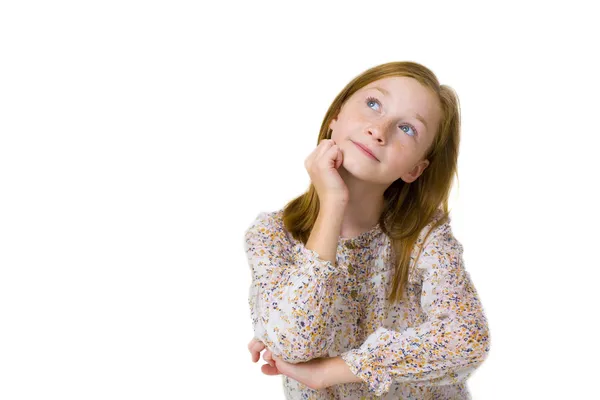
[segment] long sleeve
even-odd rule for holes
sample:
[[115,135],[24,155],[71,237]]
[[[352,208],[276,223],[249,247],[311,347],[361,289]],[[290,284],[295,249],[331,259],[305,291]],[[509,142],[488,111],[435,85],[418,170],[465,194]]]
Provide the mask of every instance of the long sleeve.
[[294,363],[307,361],[315,358],[328,356],[328,349],[332,345],[334,337],[332,327],[336,326],[337,317],[334,308],[331,291],[335,289],[335,276],[346,272],[343,267],[336,267],[331,262],[320,259],[317,253],[302,246],[292,246],[281,221],[272,213],[262,212],[245,232],[245,248],[252,277],[248,300],[250,308],[255,337],[263,342],[275,354],[280,356],[284,361]]
[[421,308],[426,317],[422,323],[401,331],[392,330],[381,327],[369,335],[360,347],[341,354],[342,359],[347,363],[353,373],[367,383],[370,391],[379,396],[389,391],[392,381],[428,386],[454,384],[466,379],[488,357],[490,340],[488,325],[475,288],[463,264],[463,247],[452,234],[450,226],[447,222],[438,227],[431,234],[415,267],[422,278]]

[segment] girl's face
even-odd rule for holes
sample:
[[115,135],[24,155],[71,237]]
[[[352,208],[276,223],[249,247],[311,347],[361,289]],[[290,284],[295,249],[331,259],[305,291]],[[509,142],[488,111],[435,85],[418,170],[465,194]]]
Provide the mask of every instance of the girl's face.
[[[436,129],[441,117],[438,100],[435,95],[413,78],[405,77],[388,77],[370,83],[353,94],[342,107],[336,118],[332,120],[329,126],[332,130],[331,137],[340,148],[343,154],[343,167],[353,175],[362,180],[389,185],[399,178],[408,183],[417,179],[428,165],[430,161],[423,159],[425,152],[433,141]],[[368,148],[376,158],[372,158],[361,149],[358,144]]]

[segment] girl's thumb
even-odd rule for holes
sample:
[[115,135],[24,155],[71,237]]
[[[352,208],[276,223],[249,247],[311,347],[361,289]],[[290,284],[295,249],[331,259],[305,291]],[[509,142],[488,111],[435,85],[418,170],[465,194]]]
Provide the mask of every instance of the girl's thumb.
[[343,154],[341,150],[339,149],[338,148],[336,160],[334,165],[336,169],[340,169],[338,168],[342,165],[343,159]]

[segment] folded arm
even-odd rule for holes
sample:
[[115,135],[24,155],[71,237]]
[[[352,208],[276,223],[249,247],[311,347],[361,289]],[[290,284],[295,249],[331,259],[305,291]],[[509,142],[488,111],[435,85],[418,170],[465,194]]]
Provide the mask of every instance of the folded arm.
[[388,391],[392,381],[405,382],[420,385],[441,385],[454,384],[467,378],[485,359],[489,351],[489,329],[477,293],[463,264],[462,246],[453,236],[448,224],[443,224],[433,232],[416,264],[423,279],[420,305],[426,317],[423,323],[401,331],[397,331],[381,327],[371,334],[360,347],[341,354],[342,358],[354,374],[362,379],[377,396]]
[[280,221],[276,221],[272,213],[261,213],[245,233],[245,248],[252,276],[252,280],[248,299],[256,339],[260,340],[275,354],[281,357],[284,361],[293,363],[307,361],[315,358],[328,356],[328,350],[334,339],[332,328],[336,326],[337,316],[334,309],[334,293],[336,289],[336,276],[347,272],[328,261],[322,260],[316,252],[303,246],[292,247]]

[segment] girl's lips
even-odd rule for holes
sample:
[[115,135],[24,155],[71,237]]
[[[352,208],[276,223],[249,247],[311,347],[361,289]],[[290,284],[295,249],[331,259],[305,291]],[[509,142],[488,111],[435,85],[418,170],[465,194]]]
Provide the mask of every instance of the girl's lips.
[[360,144],[356,142],[353,142],[355,145],[367,155],[375,160],[379,161],[369,150]]

